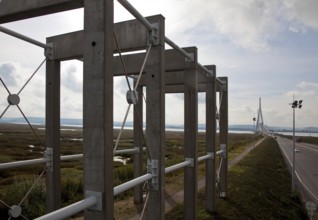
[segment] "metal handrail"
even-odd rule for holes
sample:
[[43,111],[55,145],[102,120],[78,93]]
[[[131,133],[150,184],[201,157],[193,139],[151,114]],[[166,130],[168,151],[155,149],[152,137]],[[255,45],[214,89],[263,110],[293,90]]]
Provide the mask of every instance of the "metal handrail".
[[146,181],[150,180],[153,176],[151,173],[146,173],[148,174],[143,175],[132,180],[124,183],[115,187],[114,188],[114,196],[118,195],[124,192],[129,189],[134,187]]
[[6,28],[2,26],[0,26],[0,31],[17,38],[25,41],[35,45],[41,47],[45,49],[47,48],[51,48],[53,46],[48,45],[38,41],[26,36],[11,30]]
[[198,158],[198,162],[206,160],[210,158],[212,158],[212,154],[209,154],[202,156]]
[[5,163],[1,163],[0,166],[0,170],[5,169],[13,168],[18,167],[31,165],[35,164],[44,163],[48,161],[46,158],[41,158],[37,159],[30,160],[18,161]]
[[[84,199],[80,201],[60,209],[35,219],[36,220],[62,219],[69,217],[88,208],[93,206],[97,204],[97,197],[93,196]],[[114,186],[113,192],[114,196],[118,195],[142,183],[151,179],[152,179],[153,175],[150,173],[146,173],[148,174],[143,175],[132,180],[124,183],[115,187]],[[181,168],[191,165],[191,160],[186,160],[186,161],[173,165],[164,169],[166,174]],[[205,155],[198,158],[198,161],[200,161],[208,159],[212,157],[212,153]],[[220,154],[224,151],[222,150],[216,152],[216,154]],[[70,155],[74,157],[74,158],[79,156],[79,154],[77,155]]]
[[78,202],[72,204],[63,208],[57,210],[47,214],[35,219],[36,220],[43,220],[60,219],[64,219],[80,212],[84,210],[97,204],[97,197],[93,196],[91,196],[89,197],[84,199]]
[[187,160],[189,161],[186,161],[173,165],[169,167],[165,168],[165,174],[169,173],[176,170],[190,165],[191,163],[191,161]]
[[[45,163],[49,161],[49,159],[45,158],[38,158],[36,159],[26,160],[22,161],[18,161],[3,163],[0,164],[0,170],[1,170],[18,167],[32,165],[36,164]],[[60,157],[61,162],[62,161],[71,160],[81,159],[83,156],[83,154],[76,154],[74,155],[65,155]],[[131,153],[137,152],[139,150],[135,148],[133,149],[116,150],[116,154]]]

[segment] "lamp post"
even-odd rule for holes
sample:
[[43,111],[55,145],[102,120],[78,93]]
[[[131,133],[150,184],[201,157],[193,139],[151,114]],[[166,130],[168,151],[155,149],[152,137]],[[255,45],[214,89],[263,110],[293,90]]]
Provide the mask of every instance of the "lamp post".
[[255,123],[256,119],[257,118],[253,117],[253,129],[255,134],[256,132],[256,127]]
[[293,158],[292,175],[292,192],[296,191],[295,190],[295,109],[298,108],[300,109],[302,106],[302,102],[303,102],[302,100],[296,101],[298,100],[293,100],[293,103],[289,104],[292,106],[293,112]]

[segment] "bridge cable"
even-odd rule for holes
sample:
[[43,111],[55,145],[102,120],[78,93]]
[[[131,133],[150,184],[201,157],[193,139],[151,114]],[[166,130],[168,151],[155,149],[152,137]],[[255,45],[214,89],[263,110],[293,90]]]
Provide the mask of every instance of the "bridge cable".
[[[9,104],[0,116],[0,120],[2,118],[11,105],[16,105],[18,109],[27,123],[30,128],[39,141],[40,145],[42,145],[42,142],[40,136],[38,135],[28,119],[22,110],[19,105],[20,99],[19,100],[19,95],[34,76],[42,66],[45,62],[47,59],[45,58],[36,69],[29,78],[26,82],[21,88],[17,94],[12,94],[6,85],[3,79],[0,76],[0,80],[3,85],[7,91],[9,95],[9,97],[12,97],[12,95],[16,95],[18,100],[11,104],[8,100]],[[46,170],[46,168],[39,176],[35,182],[31,187],[27,193],[23,198],[18,205],[16,205],[10,206],[3,201],[1,199],[0,202],[9,208],[9,216],[10,214],[9,220],[16,215],[23,217],[24,219],[28,219],[28,218],[21,214],[22,210],[20,206],[24,202],[27,197],[32,191],[35,186],[44,174]],[[17,213],[13,214],[12,215],[10,211],[17,211]]]
[[21,88],[17,94],[11,94],[10,90],[8,88],[1,77],[0,76],[0,80],[4,86],[7,91],[9,95],[9,97],[13,95],[15,95],[18,97],[18,101],[15,103],[9,103],[9,104],[6,108],[2,113],[0,116],[0,120],[1,119],[11,105],[16,105],[18,109],[31,129],[32,131],[39,141],[40,145],[42,145],[42,141],[39,135],[38,135],[33,127],[22,110],[19,105],[20,99],[19,100],[19,95],[26,86],[31,80],[38,71],[40,69],[47,59],[48,58],[45,58],[36,69],[29,78],[26,82]]
[[121,49],[120,49],[118,40],[115,30],[113,31],[115,32],[113,32],[115,40],[119,55],[122,66],[125,74],[125,78],[129,89],[129,91],[131,91],[131,87],[129,81],[127,72],[125,64],[122,57]]
[[[14,205],[10,206],[3,201],[1,199],[0,202],[3,204],[8,208],[9,208],[9,213],[8,211],[9,216],[8,220],[9,220],[13,217],[14,218],[16,218],[20,216],[27,220],[28,220],[28,218],[22,214],[22,210],[21,206],[24,201],[25,201],[27,197],[32,191],[36,185],[42,177],[46,171],[46,169],[44,169],[40,175],[38,177],[29,190],[23,198],[19,203],[18,205]],[[14,212],[11,212],[12,211]]]
[[143,207],[140,217],[140,220],[144,219],[143,218],[144,213],[148,202],[149,194],[149,183],[147,182],[145,182],[143,186],[143,188],[144,190],[147,185],[147,192],[145,201]]
[[[126,123],[126,122],[130,108],[132,104],[130,102],[127,109],[127,110],[125,114],[124,119],[119,132],[113,151],[115,153],[117,149],[121,136],[123,130]],[[143,71],[151,49],[151,44],[150,44],[147,46],[146,53],[140,72],[136,81],[136,83],[134,89],[135,90],[138,88]],[[121,62],[122,65],[125,73],[125,77],[129,88],[129,91],[132,91],[131,88],[128,78],[128,73],[127,75],[126,67],[123,60],[121,51],[120,49],[118,40],[115,31],[114,33],[115,39],[119,54]],[[147,155],[149,159],[151,159],[147,144],[145,137],[144,136],[142,123],[141,125],[140,121],[140,117],[138,112],[136,110],[137,114],[139,127],[140,127],[144,143],[145,143]],[[134,106],[136,109],[135,105]]]

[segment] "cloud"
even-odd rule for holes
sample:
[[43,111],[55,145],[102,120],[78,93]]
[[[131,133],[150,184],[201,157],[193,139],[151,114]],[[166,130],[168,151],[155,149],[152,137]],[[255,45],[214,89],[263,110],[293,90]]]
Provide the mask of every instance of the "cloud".
[[318,83],[308,82],[304,81],[296,85],[296,88],[293,90],[286,92],[286,96],[289,97],[296,96],[294,97],[312,98],[317,99],[318,102]]
[[18,82],[16,77],[13,76],[16,75],[17,69],[14,64],[10,63],[2,63],[4,64],[0,64],[0,76],[2,79],[3,83],[5,83],[7,87],[8,86],[17,86]]
[[[0,76],[5,84],[8,88],[11,94],[17,94],[22,88],[26,83],[26,85],[20,93],[19,95],[20,99],[19,105],[23,112],[28,116],[43,116],[45,113],[44,108],[45,84],[43,75],[41,71],[37,72],[31,80],[27,83],[34,70],[15,62],[4,62],[0,64]],[[1,92],[0,101],[0,112],[2,113],[8,104],[7,100],[7,90],[6,92],[2,83],[0,85]],[[21,115],[18,111],[14,110],[17,106],[11,106],[4,116],[5,117],[21,117]]]
[[83,80],[82,67],[80,70],[78,65],[77,67],[76,65],[72,63],[70,64],[65,66],[64,68],[62,67],[61,75],[62,81],[62,85],[73,92],[78,93],[82,93],[83,89]]
[[318,30],[318,16],[317,11],[318,5],[318,1],[314,0],[305,0],[307,1],[299,0],[284,0],[282,1],[285,7],[285,12],[287,17],[290,21],[295,23],[299,26],[303,26],[304,25],[308,27],[313,29]]
[[278,1],[260,1],[256,0],[244,1],[234,1],[230,0],[220,1],[208,1],[204,0],[200,1],[189,1],[189,0],[184,3],[188,5],[187,10],[182,10],[178,11],[179,15],[178,25],[183,25],[183,31],[196,30],[213,39],[217,35],[221,35],[222,38],[226,38],[231,42],[236,45],[243,48],[250,49],[255,51],[268,50],[269,47],[268,42],[275,34],[279,32],[280,25],[277,21],[279,6]]
[[[174,12],[172,16],[168,10],[165,11],[168,13],[166,21],[167,32],[177,39],[180,39],[182,43],[194,42],[205,39],[205,41],[217,41],[218,43],[226,41],[238,47],[256,52],[269,51],[273,49],[272,41],[281,36],[284,31],[288,30],[294,33],[304,32],[307,28],[318,29],[318,14],[315,12],[318,6],[318,2],[314,0],[305,1],[299,0],[269,0],[265,1],[259,0],[237,1],[232,0],[216,1],[201,0],[197,1],[185,0],[181,3],[188,6]],[[180,7],[181,2],[175,3],[165,2],[172,6],[167,8],[176,8]]]

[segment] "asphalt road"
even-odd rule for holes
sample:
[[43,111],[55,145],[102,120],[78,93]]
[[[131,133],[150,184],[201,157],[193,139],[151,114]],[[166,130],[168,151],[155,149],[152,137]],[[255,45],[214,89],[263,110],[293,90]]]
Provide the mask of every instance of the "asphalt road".
[[[301,192],[307,201],[310,201],[316,204],[316,206],[318,207],[318,146],[316,145],[301,143],[296,142],[295,146],[299,151],[295,153],[296,185],[296,186]],[[288,162],[289,168],[291,170],[293,156],[292,151],[293,144],[292,140],[287,139],[283,138],[277,136],[277,140],[282,150],[284,155]],[[317,215],[318,208],[317,208],[315,214]]]

